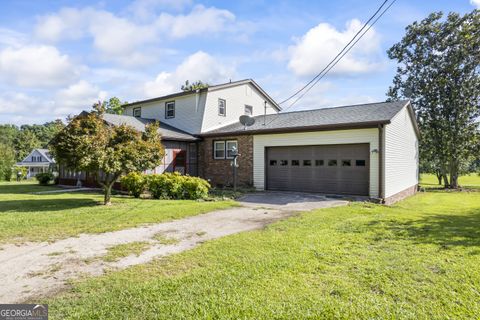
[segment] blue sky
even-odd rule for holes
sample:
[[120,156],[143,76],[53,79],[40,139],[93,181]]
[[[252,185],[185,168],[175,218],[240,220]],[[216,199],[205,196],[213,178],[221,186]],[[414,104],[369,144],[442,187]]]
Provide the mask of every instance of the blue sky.
[[[213,84],[248,78],[254,79],[279,102],[300,87],[325,66],[349,40],[380,4],[381,1],[210,1],[177,0],[69,1],[2,0],[0,4],[0,123],[43,123],[88,109],[96,101],[116,95],[124,101],[141,100],[177,91],[185,80],[200,80]],[[434,0],[428,1],[398,0],[385,15],[341,62],[307,95],[288,111],[384,100],[395,71],[395,64],[387,58],[386,51],[390,46],[400,40],[407,25],[436,11],[465,13],[480,7],[480,0]]]

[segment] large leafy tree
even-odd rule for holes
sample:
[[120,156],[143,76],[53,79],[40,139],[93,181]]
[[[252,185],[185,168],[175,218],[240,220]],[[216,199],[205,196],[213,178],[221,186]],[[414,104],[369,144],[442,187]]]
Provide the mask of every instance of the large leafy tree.
[[421,22],[415,22],[406,28],[406,33],[402,40],[388,50],[389,57],[398,61],[397,73],[387,95],[393,99],[408,98],[412,101],[422,133],[420,148],[422,161],[427,162],[444,182],[446,187],[458,188],[458,175],[478,150],[479,136],[478,127],[478,119],[480,112],[480,10],[476,10],[463,16],[452,12],[445,18],[441,12],[433,13]]
[[112,97],[107,101],[103,102],[103,104],[106,110],[106,113],[115,114],[122,114],[123,112],[123,104],[127,103],[125,102],[122,103],[120,99],[116,97]]
[[200,80],[190,83],[189,80],[186,80],[184,85],[181,86],[181,90],[186,92],[188,91],[192,91],[200,89],[206,88],[210,85],[208,83],[204,83]]
[[97,181],[102,187],[104,191],[104,204],[110,204],[112,186],[122,174],[149,169],[160,165],[164,155],[164,151],[158,131],[159,127],[158,123],[147,125],[145,132],[139,132],[127,125],[116,126],[107,124],[103,121],[104,107],[100,103],[95,106],[93,111],[89,113],[85,112],[74,118],[70,119],[65,129],[55,136],[50,145],[51,150],[59,164],[73,169],[95,173],[97,177]]
[[29,130],[21,130],[14,140],[14,143],[16,154],[17,159],[20,160],[24,159],[33,149],[42,147],[42,144],[33,131]]

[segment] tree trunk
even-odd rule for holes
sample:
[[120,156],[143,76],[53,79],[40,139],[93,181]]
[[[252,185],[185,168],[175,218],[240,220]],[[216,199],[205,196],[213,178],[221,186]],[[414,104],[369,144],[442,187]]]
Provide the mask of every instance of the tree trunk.
[[437,170],[436,175],[438,181],[438,185],[442,185],[443,177],[442,173],[438,171]]
[[117,173],[112,175],[106,174],[105,175],[105,181],[101,184],[103,188],[104,192],[104,205],[111,205],[111,194],[112,188],[114,184],[121,175],[121,173]]
[[111,191],[114,181],[110,181],[112,182],[105,183],[104,188],[104,205],[111,205]]
[[452,167],[450,174],[450,187],[453,189],[457,189],[459,187],[458,184],[458,173],[456,169],[457,168]]
[[447,174],[444,174],[442,175],[444,184],[444,188],[446,188],[446,189],[450,187],[450,186]]

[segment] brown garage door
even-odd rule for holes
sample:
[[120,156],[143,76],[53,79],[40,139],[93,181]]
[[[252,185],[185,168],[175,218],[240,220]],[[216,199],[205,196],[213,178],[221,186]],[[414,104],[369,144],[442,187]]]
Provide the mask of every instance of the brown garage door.
[[266,169],[266,177],[267,189],[272,190],[330,193],[337,194],[369,195],[369,144],[349,144],[347,145],[292,146],[267,148]]

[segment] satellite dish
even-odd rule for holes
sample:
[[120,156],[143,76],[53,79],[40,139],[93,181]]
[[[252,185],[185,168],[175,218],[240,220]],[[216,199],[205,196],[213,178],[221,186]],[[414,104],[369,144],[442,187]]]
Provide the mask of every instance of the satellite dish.
[[239,121],[243,126],[244,124],[244,129],[245,131],[247,127],[253,125],[255,123],[255,119],[252,117],[248,115],[242,115],[241,117],[240,115]]

